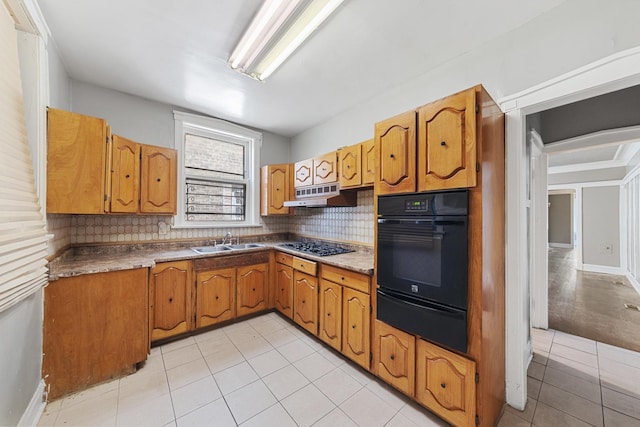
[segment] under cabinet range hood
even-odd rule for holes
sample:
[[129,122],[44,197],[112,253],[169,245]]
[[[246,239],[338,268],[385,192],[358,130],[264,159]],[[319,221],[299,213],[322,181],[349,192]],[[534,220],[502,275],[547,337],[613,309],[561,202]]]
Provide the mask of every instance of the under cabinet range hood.
[[298,188],[295,191],[296,200],[284,201],[284,206],[289,207],[344,207],[357,206],[357,193],[354,191],[340,191],[339,183],[332,183],[322,184]]

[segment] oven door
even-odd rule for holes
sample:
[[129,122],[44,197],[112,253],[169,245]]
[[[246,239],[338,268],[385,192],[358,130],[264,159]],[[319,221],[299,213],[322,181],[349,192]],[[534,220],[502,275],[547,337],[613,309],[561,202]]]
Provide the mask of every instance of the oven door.
[[408,217],[378,218],[377,271],[377,279],[380,286],[394,291],[452,306],[463,310],[467,310],[468,250],[467,216]]

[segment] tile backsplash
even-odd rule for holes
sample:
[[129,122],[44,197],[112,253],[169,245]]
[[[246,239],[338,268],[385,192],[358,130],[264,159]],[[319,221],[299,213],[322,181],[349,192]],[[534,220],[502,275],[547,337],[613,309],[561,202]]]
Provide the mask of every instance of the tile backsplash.
[[323,208],[296,208],[295,216],[287,217],[261,217],[262,227],[218,228],[171,228],[172,216],[113,215],[47,215],[49,233],[55,235],[49,243],[50,255],[71,244],[144,242],[212,238],[219,238],[230,231],[236,236],[244,236],[288,232],[325,239],[360,243],[366,245],[373,245],[373,190],[358,191],[358,203],[357,207]]

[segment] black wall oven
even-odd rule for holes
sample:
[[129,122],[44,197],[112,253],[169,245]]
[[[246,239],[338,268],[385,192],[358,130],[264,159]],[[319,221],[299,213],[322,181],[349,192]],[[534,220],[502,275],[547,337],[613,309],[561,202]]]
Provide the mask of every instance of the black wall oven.
[[377,276],[379,288],[377,292],[377,318],[391,325],[448,347],[465,352],[467,345],[468,252],[468,190],[463,190],[382,196],[378,198]]

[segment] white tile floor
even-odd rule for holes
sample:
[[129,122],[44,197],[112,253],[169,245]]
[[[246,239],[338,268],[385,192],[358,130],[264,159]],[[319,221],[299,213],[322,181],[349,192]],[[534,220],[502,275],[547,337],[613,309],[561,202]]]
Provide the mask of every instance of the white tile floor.
[[145,366],[135,374],[103,384],[48,404],[38,425],[46,426],[106,425],[115,426],[297,426],[442,426],[446,423],[377,380],[372,376],[295,327],[274,312],[252,319],[154,348]]

